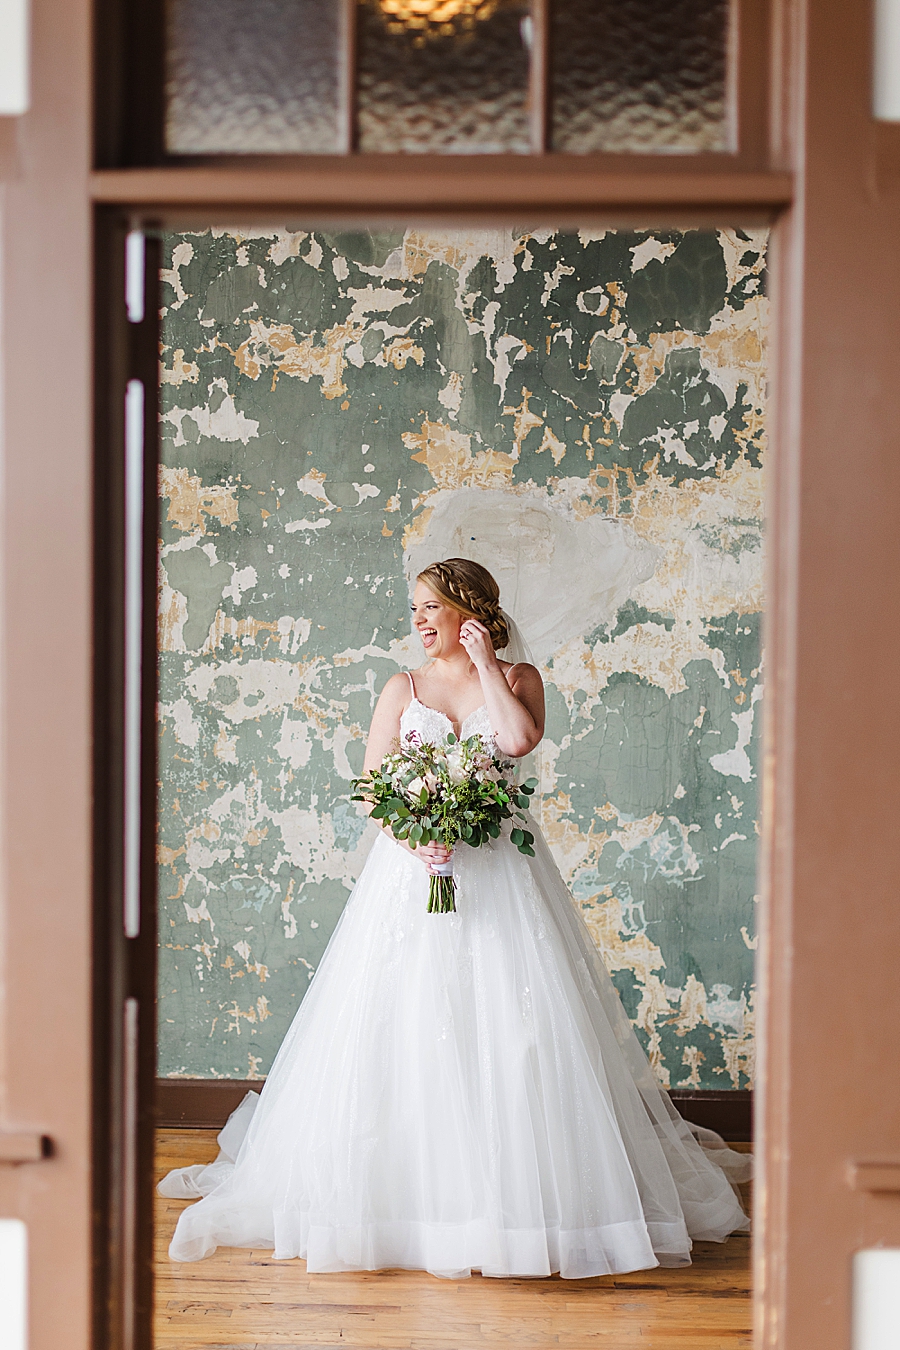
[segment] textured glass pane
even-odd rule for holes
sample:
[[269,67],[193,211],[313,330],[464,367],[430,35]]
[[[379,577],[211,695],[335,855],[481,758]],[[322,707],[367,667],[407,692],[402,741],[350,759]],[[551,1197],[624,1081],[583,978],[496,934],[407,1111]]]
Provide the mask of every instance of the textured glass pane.
[[498,153],[528,151],[529,5],[526,0],[360,0],[358,39],[358,120],[360,147],[363,151],[386,152]]
[[167,34],[167,96],[166,145],[171,153],[333,153],[342,149],[339,138],[339,85],[338,72],[339,0],[169,0]]
[[570,152],[691,152],[728,149],[725,113],[728,0],[555,0],[552,27],[552,148]]

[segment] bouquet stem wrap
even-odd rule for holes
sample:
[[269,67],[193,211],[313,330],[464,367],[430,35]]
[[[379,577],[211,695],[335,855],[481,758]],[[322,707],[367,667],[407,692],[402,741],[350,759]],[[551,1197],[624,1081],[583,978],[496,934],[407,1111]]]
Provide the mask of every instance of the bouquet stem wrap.
[[452,851],[449,859],[443,864],[434,865],[430,870],[428,913],[445,913],[456,912],[455,895],[456,886],[454,874]]

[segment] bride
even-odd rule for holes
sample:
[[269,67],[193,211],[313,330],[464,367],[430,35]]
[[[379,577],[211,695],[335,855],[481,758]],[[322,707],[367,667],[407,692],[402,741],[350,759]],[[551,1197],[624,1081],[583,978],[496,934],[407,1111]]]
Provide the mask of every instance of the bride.
[[[535,858],[520,855],[506,834],[488,846],[456,849],[457,914],[427,914],[428,871],[446,862],[447,850],[438,842],[414,850],[381,831],[258,1099],[250,1093],[222,1131],[217,1162],[172,1172],[159,1185],[163,1195],[204,1198],[181,1213],[169,1252],[176,1261],[199,1260],[220,1246],[273,1247],[276,1258],[305,1257],[310,1272],[407,1267],[445,1276],[589,1276],[689,1263],[692,1239],[719,1241],[749,1226],[732,1187],[745,1161],[716,1136],[686,1125],[658,1086],[601,960],[535,823]],[[497,659],[511,639],[495,580],[481,565],[456,557],[430,566],[418,576],[411,612],[428,661],[418,671],[390,678],[374,712],[365,764],[376,768],[397,738],[415,730],[423,740],[442,742],[448,733],[489,736],[503,756],[520,757],[535,749],[544,731],[542,679],[533,665]]]

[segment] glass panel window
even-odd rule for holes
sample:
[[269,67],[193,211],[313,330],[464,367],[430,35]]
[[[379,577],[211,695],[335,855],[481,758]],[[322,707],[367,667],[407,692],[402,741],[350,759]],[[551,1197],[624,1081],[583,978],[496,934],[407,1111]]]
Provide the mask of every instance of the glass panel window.
[[166,148],[176,154],[241,153],[336,153],[345,148],[341,125],[340,64],[340,0],[170,0],[167,16]]
[[529,151],[529,76],[530,4],[525,0],[360,0],[358,15],[358,131],[360,150],[379,152],[495,153]]
[[615,152],[682,153],[729,150],[726,105],[728,0],[560,0],[553,6],[551,43],[552,85],[552,149],[568,152]]
[[[355,143],[362,153],[522,154],[545,147],[536,129],[549,122],[549,149],[569,153],[598,152],[689,153],[730,149],[727,79],[730,0],[547,0],[536,8],[533,0],[255,0],[167,0],[166,148],[170,154],[344,153]],[[546,95],[550,110],[533,105]],[[545,92],[542,71],[550,70]]]

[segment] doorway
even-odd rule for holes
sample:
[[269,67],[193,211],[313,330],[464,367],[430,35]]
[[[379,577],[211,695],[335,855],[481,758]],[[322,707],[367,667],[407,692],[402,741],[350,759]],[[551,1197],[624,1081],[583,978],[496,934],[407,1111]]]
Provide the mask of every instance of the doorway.
[[[307,988],[370,842],[349,798],[374,700],[390,673],[418,664],[406,610],[408,577],[435,557],[464,553],[496,570],[505,602],[531,643],[548,691],[549,722],[540,764],[541,824],[658,1075],[686,1116],[746,1142],[752,1081],[758,758],[762,685],[762,497],[766,363],[765,230],[461,229],[398,226],[376,230],[220,228],[166,234],[162,241],[159,841],[159,1100],[162,1169],[206,1159],[228,1111],[261,1080]],[[227,1298],[208,1309],[187,1293],[207,1269],[174,1270],[159,1257],[158,1343],[235,1314]],[[733,1238],[708,1269],[729,1281],[735,1303],[728,1335],[748,1337],[746,1239]],[[235,1253],[244,1303],[263,1254]],[[690,1300],[706,1287],[702,1252],[691,1276],[669,1291]],[[429,1288],[407,1276],[400,1307]],[[157,1247],[173,1222],[171,1201],[162,1210]],[[595,1282],[603,1299],[621,1280]]]

